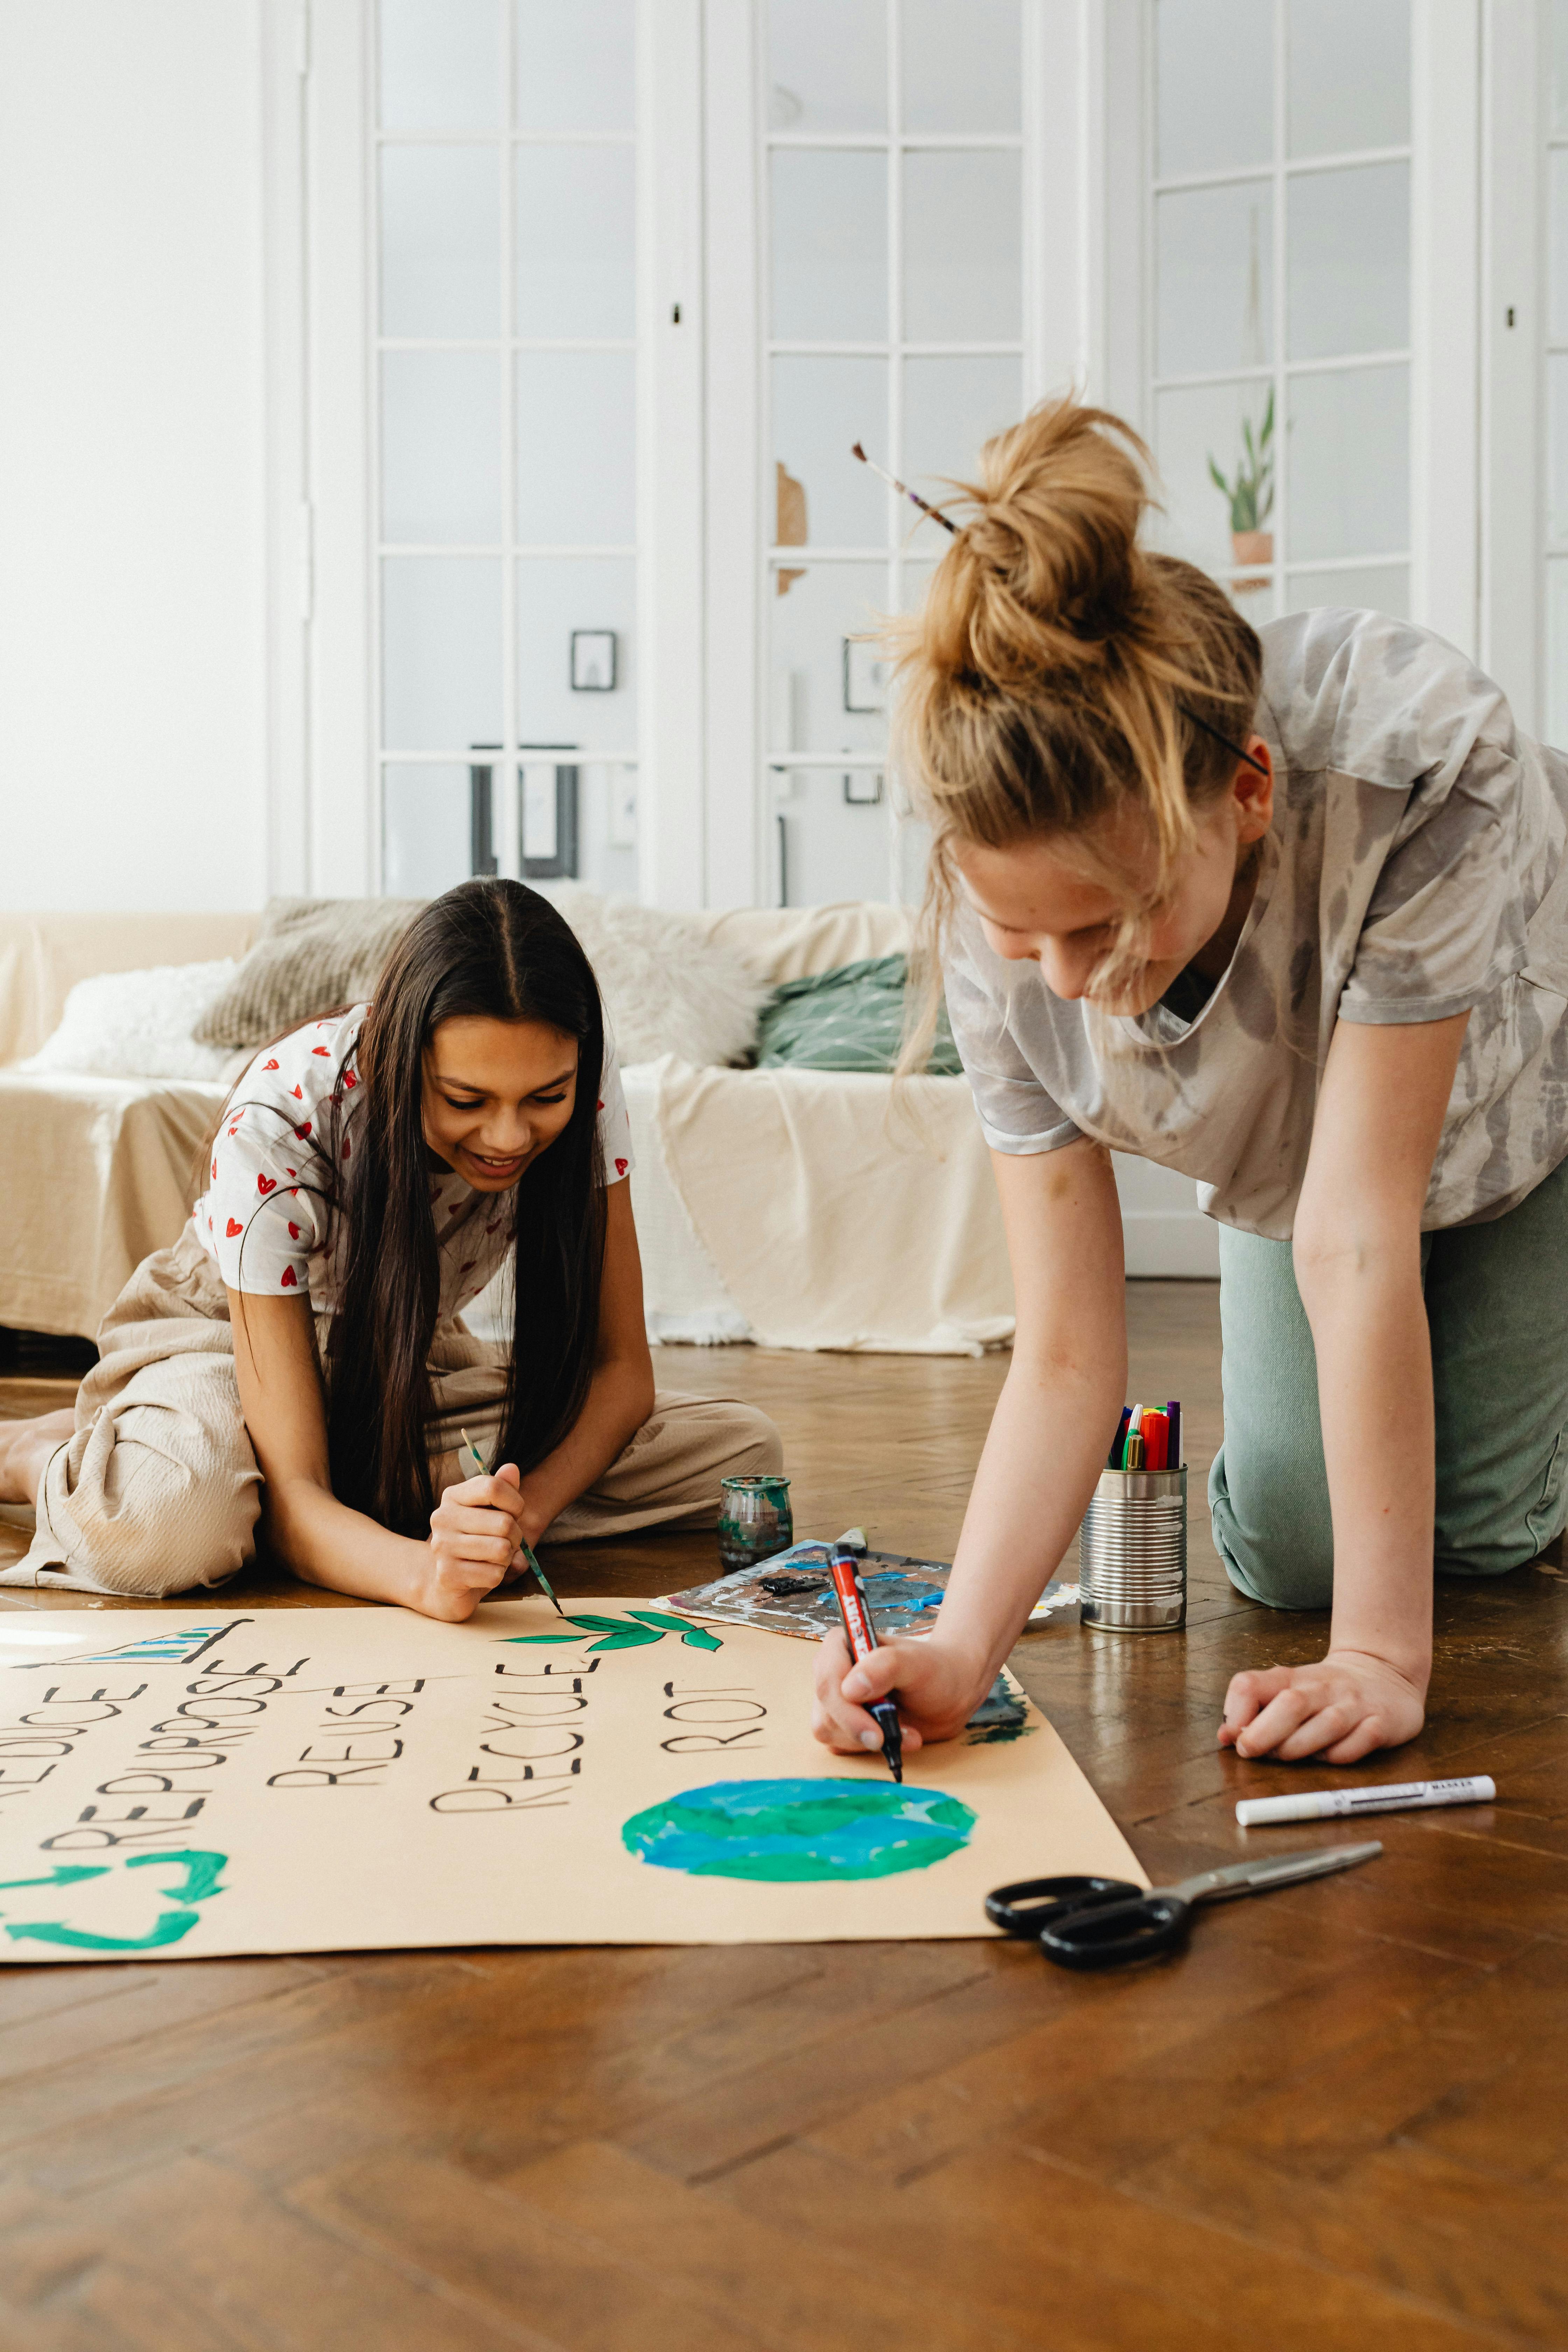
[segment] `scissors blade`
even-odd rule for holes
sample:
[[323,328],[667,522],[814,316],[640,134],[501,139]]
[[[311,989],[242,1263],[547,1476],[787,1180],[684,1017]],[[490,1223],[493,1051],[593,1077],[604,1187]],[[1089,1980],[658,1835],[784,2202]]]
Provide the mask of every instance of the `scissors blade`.
[[1384,1847],[1379,1840],[1357,1843],[1310,1849],[1270,1858],[1262,1858],[1198,1874],[1167,1892],[1188,1903],[1227,1899],[1324,1875],[1368,1862],[1381,1854]]

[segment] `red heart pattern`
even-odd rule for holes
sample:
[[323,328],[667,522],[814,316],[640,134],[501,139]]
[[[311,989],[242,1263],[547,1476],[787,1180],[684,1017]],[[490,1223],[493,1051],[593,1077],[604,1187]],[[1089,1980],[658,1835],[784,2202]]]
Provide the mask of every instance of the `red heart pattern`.
[[226,1237],[232,1238],[238,1236],[244,1231],[241,1223],[234,1218],[230,1217],[227,1222],[226,1229]]
[[281,1287],[297,1286],[297,1279],[294,1268],[290,1265],[285,1269],[281,1278]]
[[302,1100],[302,1087],[297,1084],[291,1091],[295,1098]]
[[618,1176],[624,1177],[627,1171],[629,1163],[625,1158],[617,1158],[615,1162],[616,1169]]
[[342,1075],[342,1082],[345,1088],[353,1090],[357,1085],[358,1081],[353,1072],[345,1069]]
[[300,1238],[300,1229],[290,1220],[289,1225],[289,1231],[292,1239],[296,1240]]
[[331,1049],[321,1045],[311,1049],[313,1055],[330,1058]]
[[280,1066],[277,1059],[273,1058],[267,1061],[263,1066],[264,1071],[277,1071]]
[[258,1192],[264,1196],[276,1188],[277,1181],[258,1172]]
[[298,1139],[303,1140],[309,1138],[312,1130],[312,1122],[307,1121],[301,1126],[296,1128],[294,1131]]

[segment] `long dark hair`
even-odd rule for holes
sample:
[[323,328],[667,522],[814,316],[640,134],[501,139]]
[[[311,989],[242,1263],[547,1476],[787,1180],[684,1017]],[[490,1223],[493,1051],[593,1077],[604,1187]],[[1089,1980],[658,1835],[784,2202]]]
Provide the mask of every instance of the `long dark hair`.
[[337,1204],[345,1223],[343,1277],[327,1348],[329,1452],[332,1489],[338,1498],[405,1535],[424,1535],[435,1501],[427,1453],[434,1406],[428,1354],[439,1307],[440,1275],[422,1115],[423,1055],[438,1024],[460,1015],[541,1023],[577,1040],[579,1056],[574,1112],[558,1138],[524,1171],[514,1191],[514,1324],[499,1455],[527,1472],[557,1444],[580,1414],[591,1378],[597,1331],[605,1238],[604,1176],[596,1108],[604,1060],[603,1010],[593,971],[571,929],[550,902],[513,879],[474,879],[433,900],[409,925],[386,963],[358,1042],[359,1092],[348,1097],[342,1130],[351,1149],[335,1171]]

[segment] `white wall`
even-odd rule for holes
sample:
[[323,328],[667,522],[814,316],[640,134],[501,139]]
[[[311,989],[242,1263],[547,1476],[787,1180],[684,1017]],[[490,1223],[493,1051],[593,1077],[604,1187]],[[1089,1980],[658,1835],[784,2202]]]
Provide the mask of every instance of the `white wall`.
[[266,730],[259,0],[0,0],[0,897],[6,908],[257,907],[265,894]]

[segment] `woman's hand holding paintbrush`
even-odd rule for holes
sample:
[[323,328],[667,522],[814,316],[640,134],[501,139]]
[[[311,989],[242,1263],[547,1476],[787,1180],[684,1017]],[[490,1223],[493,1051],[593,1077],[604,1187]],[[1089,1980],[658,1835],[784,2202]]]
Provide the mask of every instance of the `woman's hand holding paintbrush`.
[[559,1612],[559,1604],[531,1547],[528,1507],[516,1465],[505,1464],[490,1475],[470,1435],[462,1430],[463,1455],[473,1465],[475,1475],[446,1488],[432,1517],[429,1549],[432,1564],[423,1607],[426,1612],[456,1622],[468,1618],[475,1607],[511,1574],[529,1570]]
[[481,1472],[446,1488],[432,1517],[426,1597],[418,1603],[425,1612],[450,1622],[463,1622],[512,1571],[525,1569],[524,1502],[517,1466],[507,1464],[492,1475]]

